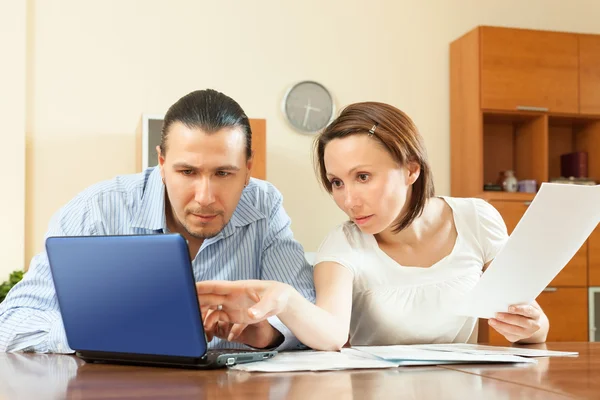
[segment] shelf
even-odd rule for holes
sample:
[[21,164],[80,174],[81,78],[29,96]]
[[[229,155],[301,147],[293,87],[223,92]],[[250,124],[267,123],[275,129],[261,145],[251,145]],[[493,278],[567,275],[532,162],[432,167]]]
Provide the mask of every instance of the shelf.
[[487,201],[532,201],[535,196],[535,193],[514,192],[492,191],[485,191],[479,196]]

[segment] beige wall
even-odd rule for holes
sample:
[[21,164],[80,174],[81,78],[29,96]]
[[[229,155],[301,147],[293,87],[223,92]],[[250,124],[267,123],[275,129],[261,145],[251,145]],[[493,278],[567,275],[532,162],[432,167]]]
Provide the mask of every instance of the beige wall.
[[0,1],[0,142],[2,146],[2,164],[0,168],[0,219],[2,227],[0,231],[0,283],[6,280],[10,272],[23,267],[25,236],[24,228],[25,214],[25,153],[26,67],[26,6],[24,1]]
[[[232,1],[160,0],[147,1],[117,0],[90,1],[70,0],[30,0],[33,14],[27,31],[32,36],[27,114],[27,259],[44,246],[42,240],[51,214],[83,188],[101,179],[135,171],[135,130],[142,113],[164,113],[169,105],[191,90],[213,87],[235,98],[252,118],[267,118],[268,130],[268,178],[283,192],[296,236],[310,252],[315,250],[323,237],[344,216],[317,186],[310,162],[311,138],[289,130],[280,112],[281,99],[287,87],[298,80],[314,79],[330,88],[339,107],[355,101],[374,100],[392,103],[412,115],[426,139],[439,193],[449,194],[449,138],[448,43],[478,24],[483,24],[600,33],[600,2],[593,0],[423,0],[403,1],[377,0]],[[19,152],[20,140],[13,145]]]

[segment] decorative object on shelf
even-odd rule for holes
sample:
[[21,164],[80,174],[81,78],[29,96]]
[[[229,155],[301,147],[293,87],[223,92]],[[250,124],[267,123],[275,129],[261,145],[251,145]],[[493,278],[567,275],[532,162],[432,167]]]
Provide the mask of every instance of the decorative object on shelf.
[[560,155],[560,161],[561,177],[588,178],[588,153],[584,151],[579,151]]
[[283,112],[291,126],[302,133],[309,134],[314,134],[326,127],[332,119],[334,115],[334,105],[333,98],[328,90],[322,84],[312,81],[302,81],[292,86],[285,95],[283,101]]
[[8,293],[12,287],[22,280],[24,271],[18,270],[11,273],[9,277],[8,281],[3,282],[0,286],[0,304],[5,299]]
[[536,193],[537,189],[537,184],[535,180],[520,180],[522,181],[518,181],[518,190],[519,192],[532,193]]
[[502,184],[504,191],[511,192],[516,192],[518,188],[518,183],[517,179],[514,175],[514,171],[510,170],[506,170],[504,174],[505,176],[503,181]]
[[503,191],[502,185],[489,182],[487,183],[485,183],[484,186],[483,190],[486,191]]

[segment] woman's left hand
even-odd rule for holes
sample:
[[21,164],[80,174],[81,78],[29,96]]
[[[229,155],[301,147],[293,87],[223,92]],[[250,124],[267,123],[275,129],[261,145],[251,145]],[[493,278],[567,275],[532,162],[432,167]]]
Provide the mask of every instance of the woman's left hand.
[[490,319],[487,323],[512,343],[519,342],[537,343],[545,341],[548,331],[548,319],[539,305],[535,301],[527,305],[516,305],[510,306],[508,312],[497,313],[495,318]]

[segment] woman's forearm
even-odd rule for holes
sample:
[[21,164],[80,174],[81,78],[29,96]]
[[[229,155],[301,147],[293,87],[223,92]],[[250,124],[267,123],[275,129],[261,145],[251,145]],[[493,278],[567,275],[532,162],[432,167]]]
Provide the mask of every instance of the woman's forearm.
[[316,350],[323,350],[336,351],[342,348],[348,339],[349,326],[342,323],[339,318],[322,308],[310,302],[293,289],[290,294],[286,308],[283,312],[278,315],[279,319],[294,333],[297,339],[307,346]]

